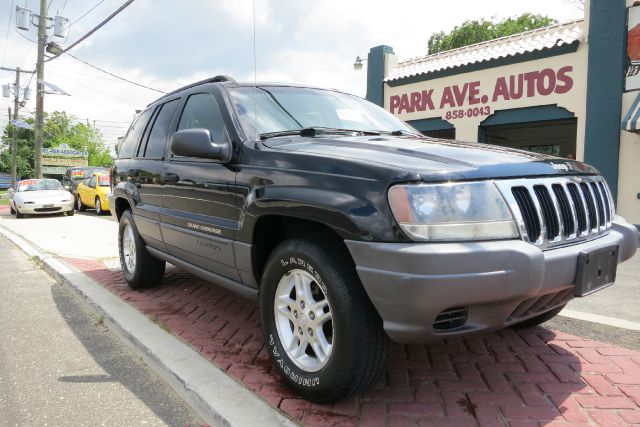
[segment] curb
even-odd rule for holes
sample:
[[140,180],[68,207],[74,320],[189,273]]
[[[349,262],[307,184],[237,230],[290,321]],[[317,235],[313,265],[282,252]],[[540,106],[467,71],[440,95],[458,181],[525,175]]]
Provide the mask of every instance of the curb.
[[67,286],[84,299],[91,310],[99,316],[104,316],[106,325],[117,335],[157,373],[161,376],[180,397],[184,400],[210,425],[234,426],[294,426],[298,425],[230,377],[194,350],[161,328],[140,312],[64,261],[49,255],[25,239],[0,225],[0,234],[4,235],[30,257],[40,264],[46,272],[59,282]]

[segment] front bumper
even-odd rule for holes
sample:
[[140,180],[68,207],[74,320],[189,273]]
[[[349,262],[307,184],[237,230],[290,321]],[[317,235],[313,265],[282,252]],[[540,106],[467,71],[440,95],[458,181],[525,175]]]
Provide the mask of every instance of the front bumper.
[[70,211],[74,209],[74,204],[72,199],[71,201],[64,203],[59,202],[55,203],[40,203],[18,204],[17,207],[18,211],[22,214],[32,215],[35,214],[50,214],[55,213],[66,212]]
[[[425,342],[446,337],[502,328],[541,314],[563,304],[572,299],[578,255],[581,251],[598,249],[613,245],[619,246],[618,262],[621,262],[633,256],[637,249],[639,236],[637,229],[618,216],[613,223],[610,232],[596,239],[569,246],[543,251],[531,244],[520,240],[454,243],[382,243],[351,241],[345,241],[355,262],[358,274],[371,300],[384,322],[384,329],[394,341],[404,343]],[[453,309],[466,308],[466,322],[449,330],[434,329],[434,322]]]

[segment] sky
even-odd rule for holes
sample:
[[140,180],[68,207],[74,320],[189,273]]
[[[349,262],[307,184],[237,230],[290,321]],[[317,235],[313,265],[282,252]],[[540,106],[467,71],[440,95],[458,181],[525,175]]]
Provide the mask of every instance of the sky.
[[[366,89],[366,66],[360,71],[354,71],[353,64],[356,56],[365,57],[371,47],[384,44],[393,48],[399,60],[425,55],[428,37],[436,31],[447,31],[469,19],[500,19],[528,12],[546,15],[561,22],[583,18],[578,0],[467,0],[447,1],[425,0],[253,0],[137,0],[91,36],[71,50],[71,54],[95,66],[149,87],[168,92],[195,81],[221,74],[228,75],[239,81],[291,82],[338,89],[364,97]],[[163,94],[115,79],[66,55],[45,63],[45,81],[53,83],[72,96],[45,95],[44,111],[65,111],[79,121],[89,121],[99,128],[108,146],[113,146],[125,132],[137,109],[142,108]],[[3,67],[35,70],[37,30],[23,31],[16,28],[15,5],[39,12],[39,0],[0,0],[0,63]],[[69,18],[71,25],[65,38],[49,37],[63,47],[69,46],[121,6],[125,0],[48,0],[48,16],[60,15]],[[13,107],[13,99],[0,97],[0,125],[3,129],[7,121],[7,106]],[[0,84],[13,83],[16,74],[0,70]],[[26,117],[35,112],[35,95],[20,112]],[[22,74],[21,85],[29,82],[29,74]],[[35,76],[29,84],[35,94]]]

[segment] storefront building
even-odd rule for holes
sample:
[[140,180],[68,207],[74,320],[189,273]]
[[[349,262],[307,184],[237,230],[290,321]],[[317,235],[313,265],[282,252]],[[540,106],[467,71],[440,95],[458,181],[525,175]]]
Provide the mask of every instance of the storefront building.
[[[627,27],[631,30],[636,22],[633,0],[592,0],[585,2],[585,19],[561,24],[454,50],[398,62],[393,49],[388,46],[373,47],[368,56],[367,99],[382,106],[425,134],[434,137],[495,144],[580,160],[595,165],[606,178],[617,199],[618,212],[636,225],[640,223],[640,136],[637,132],[640,128],[640,76],[635,77],[638,84],[630,86],[630,78],[625,79],[625,73],[634,71],[627,52]],[[638,47],[637,70],[640,71],[640,12],[637,17]],[[630,45],[634,33],[629,32]]]

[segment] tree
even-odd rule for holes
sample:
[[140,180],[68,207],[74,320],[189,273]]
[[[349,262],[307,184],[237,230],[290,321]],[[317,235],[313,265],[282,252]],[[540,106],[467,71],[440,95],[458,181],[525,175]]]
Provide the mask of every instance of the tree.
[[[75,119],[64,112],[56,111],[50,114],[45,114],[43,126],[43,147],[48,148],[58,146],[64,142],[74,149],[88,151],[88,165],[93,166],[109,166],[113,163],[109,150],[104,144],[100,131],[89,123],[75,123]],[[19,129],[17,142],[18,150],[17,155],[18,159],[17,166],[18,176],[24,178],[33,177],[34,147],[35,136],[33,130]],[[11,152],[10,148],[13,125],[8,124],[5,129],[2,143],[0,143],[0,171],[10,171],[11,159]],[[30,118],[24,121],[33,125],[34,120]]]
[[485,19],[465,21],[462,25],[454,27],[452,31],[446,34],[443,31],[432,34],[428,41],[428,53],[432,54],[449,50],[523,32],[548,26],[558,22],[554,19],[541,15],[526,13],[517,17],[512,17],[496,22],[485,20]]
[[[17,128],[17,138],[16,142],[17,150],[17,175],[19,178],[26,177],[34,177],[34,131],[29,129]],[[2,141],[0,144],[0,171],[7,172],[11,170],[11,162],[12,156],[11,149],[11,145],[13,133],[13,125],[9,123],[5,128]],[[33,118],[23,120],[32,125],[35,123]]]

